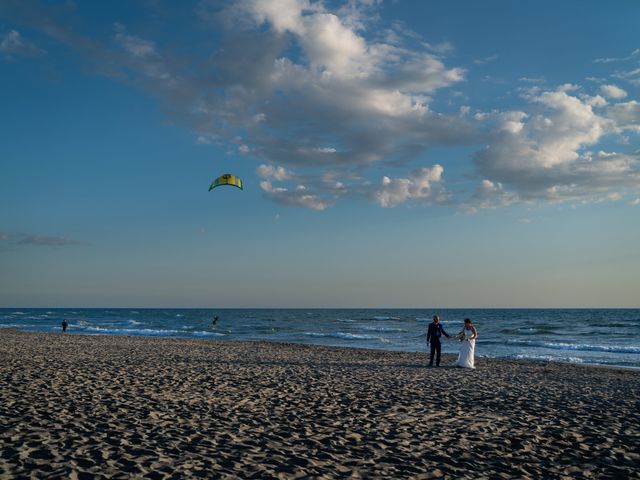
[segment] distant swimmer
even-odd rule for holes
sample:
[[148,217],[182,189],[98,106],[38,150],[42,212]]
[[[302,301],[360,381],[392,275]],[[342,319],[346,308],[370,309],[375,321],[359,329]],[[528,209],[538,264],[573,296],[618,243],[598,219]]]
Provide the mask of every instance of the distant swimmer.
[[63,333],[66,332],[68,325],[67,321],[65,320],[67,319],[63,319],[62,324],[62,329]]
[[216,324],[219,319],[219,318],[217,315],[213,317],[212,322],[212,326]]

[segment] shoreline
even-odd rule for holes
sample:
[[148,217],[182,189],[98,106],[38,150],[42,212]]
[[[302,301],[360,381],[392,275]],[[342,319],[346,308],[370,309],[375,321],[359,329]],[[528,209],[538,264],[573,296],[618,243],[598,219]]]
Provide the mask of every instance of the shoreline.
[[[571,478],[640,478],[640,412],[637,407],[640,371],[581,364],[478,358],[475,371],[450,367],[426,368],[427,354],[287,343],[229,341],[152,337],[32,333],[0,329],[0,440],[0,477],[130,477],[161,478],[182,477],[301,478],[305,477],[402,478],[519,478],[524,477]],[[455,355],[445,354],[442,364],[453,363]]]
[[[195,342],[250,343],[263,343],[277,345],[304,345],[328,348],[382,352],[391,352],[415,354],[428,354],[426,348],[422,350],[410,350],[375,348],[371,348],[348,345],[326,345],[310,343],[285,342],[278,340],[268,340],[264,339],[258,340],[224,339],[215,336],[210,338],[202,337],[197,337],[162,335],[140,335],[92,333],[76,333],[69,331],[63,335],[91,337],[113,337],[157,339],[164,339],[189,342]],[[624,370],[640,371],[640,366],[625,365],[583,362],[574,362],[551,359],[547,360],[537,359],[523,359],[485,355],[476,355],[476,360],[481,359],[488,359],[497,361],[530,363],[572,365],[599,368],[626,369]],[[50,332],[28,331],[23,330],[13,327],[7,328],[0,328],[0,332],[5,331],[33,334],[59,335],[63,333]],[[453,356],[458,354],[447,352],[443,352],[443,356]]]

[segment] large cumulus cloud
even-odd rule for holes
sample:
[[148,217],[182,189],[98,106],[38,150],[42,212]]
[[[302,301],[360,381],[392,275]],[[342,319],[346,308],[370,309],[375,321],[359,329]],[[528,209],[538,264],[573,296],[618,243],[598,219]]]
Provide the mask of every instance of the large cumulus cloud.
[[[257,174],[265,197],[279,204],[322,210],[349,198],[365,199],[380,206],[458,204],[470,211],[522,202],[612,198],[640,195],[638,153],[634,145],[640,130],[640,108],[633,88],[640,68],[622,66],[639,58],[636,50],[626,57],[597,59],[597,65],[619,65],[598,90],[589,92],[577,85],[532,88],[523,93],[520,107],[479,112],[472,105],[447,109],[441,99],[452,99],[468,81],[465,65],[452,65],[446,56],[455,48],[448,43],[431,44],[398,22],[383,23],[377,14],[377,1],[352,0],[339,4],[308,0],[240,0],[232,2],[202,1],[192,4],[193,14],[215,39],[180,54],[175,46],[133,31],[131,27],[115,21],[108,39],[79,33],[52,10],[33,0],[0,2],[0,13],[81,53],[101,73],[133,84],[157,98],[170,120],[191,130],[199,143],[231,147],[237,154],[258,162]],[[450,169],[452,159],[424,162],[425,153],[434,147],[471,146],[478,151]],[[475,192],[447,188],[449,170],[476,185]],[[1,40],[5,53],[27,43],[13,30]],[[497,56],[476,60],[482,66]]]
[[526,94],[529,110],[504,112],[478,115],[478,119],[492,125],[487,146],[475,154],[474,159],[478,174],[485,178],[472,198],[482,207],[510,204],[518,200],[527,201],[543,200],[554,201],[582,199],[617,198],[628,189],[632,191],[640,186],[640,154],[634,151],[624,153],[594,149],[605,137],[618,135],[627,130],[638,128],[632,102],[610,106],[602,97],[585,95],[574,85],[564,85],[554,90],[543,91],[535,89]]

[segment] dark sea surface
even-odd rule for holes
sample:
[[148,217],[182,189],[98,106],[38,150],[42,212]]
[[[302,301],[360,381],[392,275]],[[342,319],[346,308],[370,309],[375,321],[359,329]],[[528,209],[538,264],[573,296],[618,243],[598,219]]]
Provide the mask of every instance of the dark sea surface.
[[[444,328],[450,334],[459,332],[464,317],[470,317],[480,333],[476,345],[476,356],[612,365],[640,368],[640,309],[329,309],[34,309],[10,308],[0,310],[0,327],[37,332],[60,332],[62,319],[68,319],[68,334],[151,336],[193,338],[238,341],[254,340],[402,351],[425,351],[425,330],[434,313],[440,314]],[[459,345],[456,341],[444,339],[443,353],[456,353]],[[214,314],[220,316],[217,324],[211,325]]]

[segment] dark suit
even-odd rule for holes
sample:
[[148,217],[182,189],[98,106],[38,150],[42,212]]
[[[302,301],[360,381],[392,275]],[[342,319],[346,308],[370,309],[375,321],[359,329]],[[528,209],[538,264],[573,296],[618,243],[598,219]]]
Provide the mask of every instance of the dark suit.
[[433,365],[434,356],[436,356],[436,366],[440,366],[441,352],[441,345],[440,338],[443,334],[447,337],[450,337],[443,328],[441,324],[433,322],[428,326],[427,337],[427,343],[430,343],[431,347],[430,352],[430,361],[429,366]]

